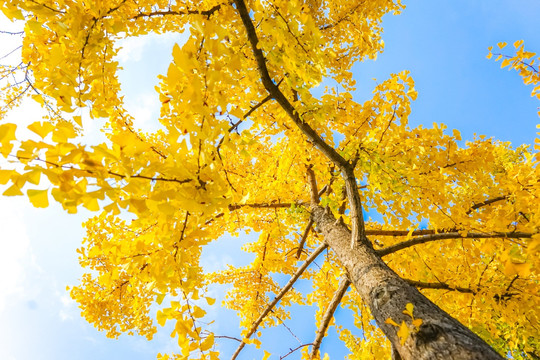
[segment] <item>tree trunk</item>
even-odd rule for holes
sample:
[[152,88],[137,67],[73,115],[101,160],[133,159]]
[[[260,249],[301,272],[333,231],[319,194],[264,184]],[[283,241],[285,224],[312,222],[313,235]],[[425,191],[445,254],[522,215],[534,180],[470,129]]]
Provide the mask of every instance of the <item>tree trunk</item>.
[[[504,359],[476,335],[433,303],[389,268],[375,252],[370,243],[358,244],[352,250],[350,245],[351,233],[349,229],[323,208],[317,205],[312,207],[312,216],[317,225],[317,229],[323,236],[328,245],[337,255],[362,299],[369,307],[374,318],[399,355],[402,360],[439,359],[449,360],[454,359]],[[399,325],[404,321],[411,330],[403,344],[397,333],[400,328],[385,321],[389,318]],[[412,303],[414,307],[413,315],[415,319],[422,319],[422,324],[418,327],[413,326],[411,317],[403,313],[408,303]]]

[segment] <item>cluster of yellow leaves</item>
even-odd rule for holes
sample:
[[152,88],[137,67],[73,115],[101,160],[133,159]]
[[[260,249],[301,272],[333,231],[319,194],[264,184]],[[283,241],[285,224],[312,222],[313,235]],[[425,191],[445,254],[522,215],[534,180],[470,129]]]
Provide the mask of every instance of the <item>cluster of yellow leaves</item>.
[[[502,59],[501,64],[501,68],[507,67],[511,70],[516,70],[522,78],[525,85],[533,85],[534,87],[530,95],[540,99],[540,73],[538,69],[538,65],[540,62],[540,57],[535,59],[536,53],[524,50],[523,40],[514,41],[515,55],[512,56],[499,53],[495,54],[493,52],[493,47],[489,47],[489,54],[487,55],[487,59],[491,59],[493,55],[497,55],[496,62]],[[500,50],[504,49],[507,45],[506,41],[496,44]]]
[[[47,207],[50,193],[69,213],[81,206],[102,213],[86,223],[87,235],[79,260],[89,271],[71,291],[85,318],[114,338],[122,332],[136,332],[149,338],[156,332],[152,304],[162,305],[154,317],[161,326],[171,319],[181,353],[158,358],[217,358],[213,335],[204,329],[202,295],[208,283],[232,283],[224,304],[239,313],[242,326],[248,330],[280,288],[273,274],[293,275],[308,252],[323,240],[311,231],[299,259],[296,255],[309,215],[304,206],[310,200],[305,167],[312,167],[320,185],[328,185],[321,202],[348,224],[348,215],[338,210],[344,205],[343,182],[338,170],[310,143],[276,102],[268,99],[240,17],[231,3],[215,1],[85,1],[73,0],[5,1],[1,3],[2,12],[11,19],[25,21],[23,60],[29,67],[29,80],[39,93],[34,100],[62,114],[31,123],[27,128],[39,138],[23,139],[16,135],[17,124],[5,123],[5,113],[0,113],[0,154],[23,165],[0,171],[0,184],[7,185],[4,196],[27,194],[34,206]],[[354,102],[351,66],[358,60],[375,57],[382,49],[380,17],[403,8],[399,1],[274,1],[247,2],[271,76],[303,120],[346,159],[355,162],[363,204],[383,219],[366,223],[368,230],[412,230],[426,226],[435,232],[456,231],[463,238],[429,242],[384,257],[401,276],[418,281],[441,283],[470,292],[444,292],[426,289],[425,293],[455,317],[472,328],[502,352],[525,351],[539,347],[534,340],[539,320],[538,277],[540,241],[540,191],[538,158],[527,146],[516,148],[481,136],[460,147],[460,132],[447,133],[443,124],[410,129],[407,119],[417,92],[408,71],[393,75],[374,89],[373,97],[362,104]],[[145,34],[190,31],[187,43],[171,48],[173,60],[158,86],[161,130],[147,135],[132,126],[135,115],[124,110],[117,75],[117,39]],[[304,294],[293,290],[283,297],[278,308],[263,321],[263,326],[275,326],[292,316],[286,307],[293,304],[317,304],[316,322],[320,322],[342,271],[338,260],[329,252],[317,269],[306,271],[300,279],[312,281],[314,291]],[[199,262],[203,245],[227,233],[238,234],[244,231],[258,232],[257,240],[243,248],[255,256],[251,265],[204,275]],[[388,358],[388,347],[381,346],[383,333],[373,325],[369,311],[353,291],[343,301],[354,312],[355,324],[364,331],[360,339],[344,328],[338,331],[355,358]],[[89,107],[91,116],[107,118],[107,142],[92,146],[81,144],[78,135],[85,132],[80,116],[70,114],[82,107]],[[539,83],[532,56],[518,41],[516,57],[504,59],[503,65],[517,69],[527,83]],[[327,77],[342,84],[344,91],[328,91],[319,99],[310,92]],[[6,110],[17,105],[19,88],[11,87],[0,96]],[[405,238],[381,235],[370,237],[377,248],[394,245]],[[501,234],[490,238],[468,238],[468,233]],[[518,237],[504,235],[517,232],[535,235]],[[50,189],[37,188],[46,181]]]
[[399,338],[402,345],[406,342],[412,332],[418,331],[419,327],[422,325],[423,321],[422,319],[414,318],[413,311],[415,306],[411,303],[407,303],[406,308],[403,313],[411,318],[411,325],[409,325],[403,320],[399,325],[391,318],[386,319],[386,323],[388,323],[398,328],[397,334]]

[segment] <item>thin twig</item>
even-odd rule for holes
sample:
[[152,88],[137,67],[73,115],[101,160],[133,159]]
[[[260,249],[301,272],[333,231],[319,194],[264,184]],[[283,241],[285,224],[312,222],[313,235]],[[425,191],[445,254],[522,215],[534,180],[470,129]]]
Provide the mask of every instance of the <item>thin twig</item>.
[[464,293],[476,294],[478,292],[474,290],[469,288],[467,288],[450,286],[449,284],[441,282],[432,283],[417,281],[409,279],[402,279],[410,285],[418,288],[429,289],[439,289],[459,292]]
[[310,165],[307,169],[307,174],[310,186],[311,201],[312,205],[317,205],[319,202],[319,192],[317,188],[317,184],[315,175],[313,170],[311,166]]
[[[373,236],[393,236],[395,237],[400,236],[405,236],[409,235],[409,233],[409,231],[405,230],[366,230],[366,235]],[[422,230],[414,230],[414,231],[410,233],[411,236],[427,235],[436,234],[437,232],[435,230],[431,229],[426,229]],[[440,233],[444,233],[445,231],[443,230],[438,232]],[[452,230],[453,233],[456,230]]]
[[310,218],[308,223],[303,233],[302,238],[299,244],[298,251],[297,249],[296,255],[297,259],[299,259],[308,236],[310,231],[312,227],[314,222],[312,218]]
[[[243,339],[249,339],[256,331],[258,327],[263,320],[273,308],[281,299],[292,287],[296,281],[303,273],[314,260],[327,248],[328,244],[322,244],[308,257],[303,265],[299,268],[297,270],[293,276],[285,286],[281,290],[274,299],[266,308],[256,321],[252,325],[252,326],[248,332]],[[246,343],[242,339],[242,341],[231,358],[233,360],[238,356],[240,352],[244,347]]]
[[509,232],[505,233],[501,232],[491,233],[483,233],[469,232],[466,234],[462,234],[458,232],[451,232],[449,233],[443,233],[420,236],[382,249],[376,250],[377,254],[382,257],[400,250],[413,246],[425,243],[439,240],[469,238],[469,239],[484,238],[530,238],[534,235],[533,233],[517,232]]
[[[107,174],[117,177],[121,179],[131,178],[142,179],[153,181],[175,182],[180,184],[184,184],[193,181],[193,179],[178,179],[174,178],[154,177],[137,174],[133,175],[125,175],[103,169]],[[77,168],[72,165],[60,165],[53,162],[38,158],[32,158],[23,156],[15,155],[9,155],[10,157],[14,157],[20,160],[28,160],[29,162],[34,161],[42,162],[46,164],[57,168],[61,168],[65,170],[75,170],[88,173],[93,176],[95,176],[96,171],[85,169]]]
[[4,31],[0,30],[0,34],[11,35],[24,35],[25,32],[24,31],[14,32]]
[[501,196],[490,199],[488,199],[482,202],[476,204],[472,206],[471,207],[466,213],[467,216],[475,210],[484,206],[486,206],[496,202],[508,199],[508,195],[503,195],[505,196]]
[[324,314],[320,325],[317,331],[316,335],[310,355],[310,359],[315,359],[318,353],[322,340],[325,336],[331,320],[333,317],[334,313],[350,285],[352,283],[345,274],[340,280],[338,289],[337,289]]
[[242,342],[242,340],[235,337],[228,336],[222,335],[214,335],[214,338],[223,338],[233,340],[238,342]]
[[273,209],[278,208],[289,208],[295,204],[296,203],[282,203],[277,202],[273,203],[256,203],[236,204],[232,204],[228,206],[229,210],[235,210],[246,207],[253,208],[269,208]]
[[287,354],[280,356],[280,360],[281,360],[287,357],[298,350],[304,347],[312,345],[313,344],[309,343],[307,344],[303,344],[293,349],[288,349],[290,350]]
[[175,15],[203,15],[209,17],[215,12],[219,10],[223,4],[218,4],[208,10],[195,10],[177,11],[169,10],[155,11],[147,13],[141,13],[137,14],[134,18],[135,19],[142,17],[164,16]]

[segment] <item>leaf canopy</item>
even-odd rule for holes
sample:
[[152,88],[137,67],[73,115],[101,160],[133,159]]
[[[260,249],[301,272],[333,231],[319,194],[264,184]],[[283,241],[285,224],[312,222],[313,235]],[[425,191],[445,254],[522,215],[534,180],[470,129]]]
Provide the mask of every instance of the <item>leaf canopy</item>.
[[[465,143],[456,129],[450,135],[443,124],[411,128],[407,120],[417,94],[409,71],[397,73],[375,87],[372,98],[360,104],[351,96],[355,86],[351,68],[356,62],[375,58],[383,49],[381,17],[404,8],[399,0],[353,1],[288,0],[246,1],[257,38],[247,30],[237,9],[240,2],[200,1],[3,0],[0,8],[9,19],[25,22],[21,65],[1,67],[1,74],[24,74],[17,84],[3,78],[0,117],[0,155],[18,164],[0,171],[0,184],[7,184],[4,196],[27,194],[34,207],[47,207],[51,196],[72,214],[81,206],[100,213],[86,222],[87,235],[79,254],[80,263],[89,271],[70,292],[80,305],[84,317],[113,338],[123,332],[139,334],[151,339],[160,325],[172,320],[179,348],[177,355],[161,355],[157,358],[218,359],[214,336],[203,320],[214,299],[201,300],[210,284],[232,284],[223,305],[238,312],[245,342],[260,345],[253,325],[281,289],[274,274],[294,276],[313,250],[325,242],[309,225],[310,184],[305,171],[310,168],[321,187],[321,203],[346,224],[351,224],[342,164],[352,164],[364,209],[378,220],[365,220],[365,233],[390,267],[502,353],[518,358],[538,353],[540,217],[539,144],[514,148],[509,144],[481,137]],[[136,129],[120,95],[118,52],[119,39],[171,32],[189,34],[187,41],[171,48],[173,60],[156,88],[161,104],[158,130],[149,134]],[[260,328],[272,327],[291,317],[290,304],[317,305],[316,323],[320,324],[344,271],[334,253],[328,252],[318,268],[309,268],[298,277],[312,281],[313,292],[286,291],[275,308],[260,321]],[[343,296],[341,305],[352,309],[363,336],[358,338],[348,329],[338,328],[339,335],[351,352],[351,358],[387,358],[391,348],[380,345],[384,335],[372,322],[368,308],[352,289]],[[206,274],[200,264],[202,247],[226,234],[240,235],[248,230],[257,234],[257,240],[243,247],[255,257],[248,266]],[[4,120],[8,111],[30,93],[50,114],[26,127],[37,136],[21,137],[16,125]],[[502,66],[516,69],[540,100],[540,76],[533,56],[518,40],[514,56],[498,55]],[[80,138],[87,130],[80,114],[86,110],[93,119],[104,118],[107,141],[96,145],[85,144]],[[404,343],[421,321],[414,318],[412,303],[400,319],[391,319]],[[316,97],[312,90],[331,78],[341,86]],[[273,85],[282,99],[266,91]]]

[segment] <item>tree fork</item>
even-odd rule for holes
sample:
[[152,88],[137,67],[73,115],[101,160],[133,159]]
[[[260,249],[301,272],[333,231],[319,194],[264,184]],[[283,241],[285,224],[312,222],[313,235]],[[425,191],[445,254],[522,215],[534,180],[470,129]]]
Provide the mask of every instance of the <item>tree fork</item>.
[[[298,127],[317,148],[330,160],[340,168],[347,187],[351,214],[352,232],[314,202],[313,196],[311,206],[313,219],[326,242],[336,253],[338,257],[351,276],[351,281],[355,286],[361,297],[368,305],[378,325],[383,331],[403,360],[424,359],[503,359],[492,348],[471,331],[438,307],[413,287],[409,285],[387,266],[377,254],[365,236],[361,203],[354,174],[354,166],[340,155],[316,133],[314,129],[300,118],[296,110],[273,81],[269,74],[264,54],[258,46],[259,41],[244,0],[233,0],[244,26],[255,57],[263,86],[280,105]],[[416,309],[416,316],[424,321],[417,332],[413,332],[402,345],[395,329],[393,325],[384,322],[389,318],[398,323],[411,320],[403,315],[407,303],[412,303]]]
[[[446,313],[388,267],[370,246],[362,242],[352,250],[349,246],[351,232],[346,226],[336,221],[335,217],[324,210],[321,206],[312,205],[311,211],[318,230],[323,236],[325,241],[336,254],[349,274],[350,279],[363,301],[367,304],[378,325],[392,344],[403,360],[434,359],[470,360],[475,359],[503,359],[497,352],[470,330]],[[414,304],[414,318],[422,319],[423,323],[417,330],[412,330],[403,344],[397,334],[398,328],[386,322],[389,318],[399,324],[403,321],[413,329],[411,318],[403,313],[408,303]]]

